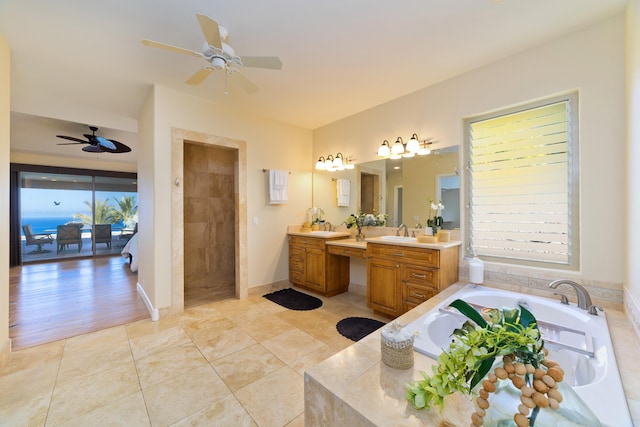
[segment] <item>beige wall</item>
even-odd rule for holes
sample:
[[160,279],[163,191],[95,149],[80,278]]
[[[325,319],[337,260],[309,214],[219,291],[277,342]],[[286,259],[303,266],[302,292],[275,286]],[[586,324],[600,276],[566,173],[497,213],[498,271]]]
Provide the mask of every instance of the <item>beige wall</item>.
[[101,158],[100,159],[90,158],[82,159],[59,156],[46,155],[31,153],[18,152],[12,151],[10,155],[10,159],[11,163],[39,165],[62,167],[90,169],[110,171],[127,172],[137,172],[137,163],[124,163]]
[[627,15],[626,76],[626,163],[627,179],[626,194],[627,198],[625,230],[627,252],[626,273],[625,282],[628,288],[626,305],[634,321],[634,325],[640,332],[640,268],[637,261],[640,257],[640,193],[640,133],[640,0],[629,0]]
[[9,269],[8,265],[9,255],[9,176],[10,130],[10,68],[11,60],[10,49],[3,36],[0,33],[0,239],[1,243],[0,248],[0,294],[0,367],[2,366],[10,350],[9,331]]
[[618,15],[588,28],[512,56],[318,129],[314,130],[314,158],[334,151],[356,157],[358,161],[373,160],[378,147],[384,139],[393,140],[399,135],[406,139],[415,131],[421,139],[432,137],[440,142],[433,148],[463,144],[463,118],[577,89],[580,93],[580,180],[581,271],[576,274],[558,273],[558,276],[580,280],[605,282],[618,291],[622,290],[625,254],[622,206],[625,200],[624,153],[624,15]]
[[[155,87],[143,111],[139,124],[139,140],[147,159],[139,164],[139,181],[147,194],[144,199],[140,187],[140,228],[144,223],[148,230],[141,228],[141,253],[155,254],[151,259],[140,258],[139,280],[155,307],[160,308],[171,306],[171,263],[173,243],[166,224],[171,224],[171,189],[174,181],[171,175],[171,128],[177,128],[246,141],[247,153],[248,280],[249,288],[288,279],[288,259],[286,245],[286,231],[289,224],[301,223],[311,203],[311,178],[312,148],[311,131],[277,122],[250,116],[227,108],[162,87]],[[289,203],[284,205],[269,205],[266,184],[268,176],[261,169],[289,170]],[[146,231],[153,234],[152,247],[142,243],[147,238]],[[253,226],[254,217],[259,222]]]

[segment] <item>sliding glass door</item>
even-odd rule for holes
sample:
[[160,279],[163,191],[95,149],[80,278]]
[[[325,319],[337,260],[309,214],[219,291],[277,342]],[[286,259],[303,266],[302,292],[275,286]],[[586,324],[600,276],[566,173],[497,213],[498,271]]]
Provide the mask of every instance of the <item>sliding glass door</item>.
[[[20,231],[21,263],[64,258],[119,254],[137,227],[137,186],[135,174],[66,169],[58,171],[50,167],[43,170],[24,170],[17,172],[17,206],[11,208],[17,209]],[[26,169],[38,168],[34,166]]]

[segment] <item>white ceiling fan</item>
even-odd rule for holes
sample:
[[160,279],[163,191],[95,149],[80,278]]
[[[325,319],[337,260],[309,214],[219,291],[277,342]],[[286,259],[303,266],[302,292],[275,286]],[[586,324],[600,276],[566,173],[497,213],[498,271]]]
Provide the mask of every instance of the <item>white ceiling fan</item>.
[[235,80],[249,93],[256,93],[260,89],[242,74],[236,67],[252,67],[278,70],[282,69],[282,63],[278,57],[264,56],[236,56],[233,48],[224,42],[228,36],[228,30],[206,15],[196,14],[199,23],[205,38],[201,51],[195,51],[145,39],[141,41],[143,45],[167,50],[188,55],[201,57],[208,61],[210,65],[205,66],[199,70],[186,81],[187,84],[196,85],[201,83],[215,70],[224,70],[227,75],[233,75]]

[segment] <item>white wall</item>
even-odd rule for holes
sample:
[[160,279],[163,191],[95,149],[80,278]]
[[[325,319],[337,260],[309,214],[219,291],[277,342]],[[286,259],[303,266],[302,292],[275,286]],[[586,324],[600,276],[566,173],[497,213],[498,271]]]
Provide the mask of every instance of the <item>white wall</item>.
[[6,358],[10,349],[9,334],[9,268],[8,264],[9,256],[9,170],[10,136],[10,68],[11,60],[10,49],[3,36],[0,33],[0,239],[1,243],[0,248],[0,294],[0,368]]
[[[141,235],[147,239],[146,232],[153,233],[153,240],[141,248],[141,253],[154,253],[153,259],[140,259],[139,280],[155,306],[161,308],[171,306],[171,269],[172,244],[169,226],[171,222],[171,145],[172,127],[245,141],[247,145],[248,280],[249,288],[288,279],[288,253],[286,243],[287,225],[302,223],[311,204],[312,131],[273,121],[249,116],[239,111],[232,111],[210,102],[161,87],[156,87],[143,110],[139,123],[139,140],[146,159],[139,161],[140,201],[139,223]],[[289,179],[289,203],[284,205],[269,205],[265,184],[269,174],[263,173],[262,168],[287,170],[291,172]],[[254,216],[259,221],[257,226],[252,225]]]
[[640,285],[640,268],[637,263],[640,258],[640,207],[640,156],[640,0],[629,0],[627,15],[626,64],[626,127],[627,131],[626,142],[627,199],[625,229],[627,230],[626,237],[627,256],[626,271],[626,282],[632,301],[627,301],[627,305],[635,318],[636,327],[640,328]]
[[378,147],[384,139],[393,140],[399,135],[406,139],[415,131],[421,139],[432,137],[439,141],[435,148],[463,144],[463,118],[577,89],[580,96],[580,186],[581,269],[578,279],[606,282],[621,291],[624,275],[624,186],[624,15],[618,15],[596,25],[504,59],[318,129],[314,130],[314,158],[334,151],[356,156],[358,162],[373,160]]

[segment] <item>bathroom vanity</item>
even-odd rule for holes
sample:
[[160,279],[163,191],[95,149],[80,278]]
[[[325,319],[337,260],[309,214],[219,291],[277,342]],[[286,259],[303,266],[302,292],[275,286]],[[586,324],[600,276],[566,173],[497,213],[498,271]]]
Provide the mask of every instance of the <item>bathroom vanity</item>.
[[366,256],[367,260],[367,304],[375,313],[395,318],[421,304],[452,284],[458,282],[459,270],[459,252],[460,242],[448,242],[427,244],[419,243],[409,239],[405,241],[392,239],[393,236],[382,236],[367,242]]

